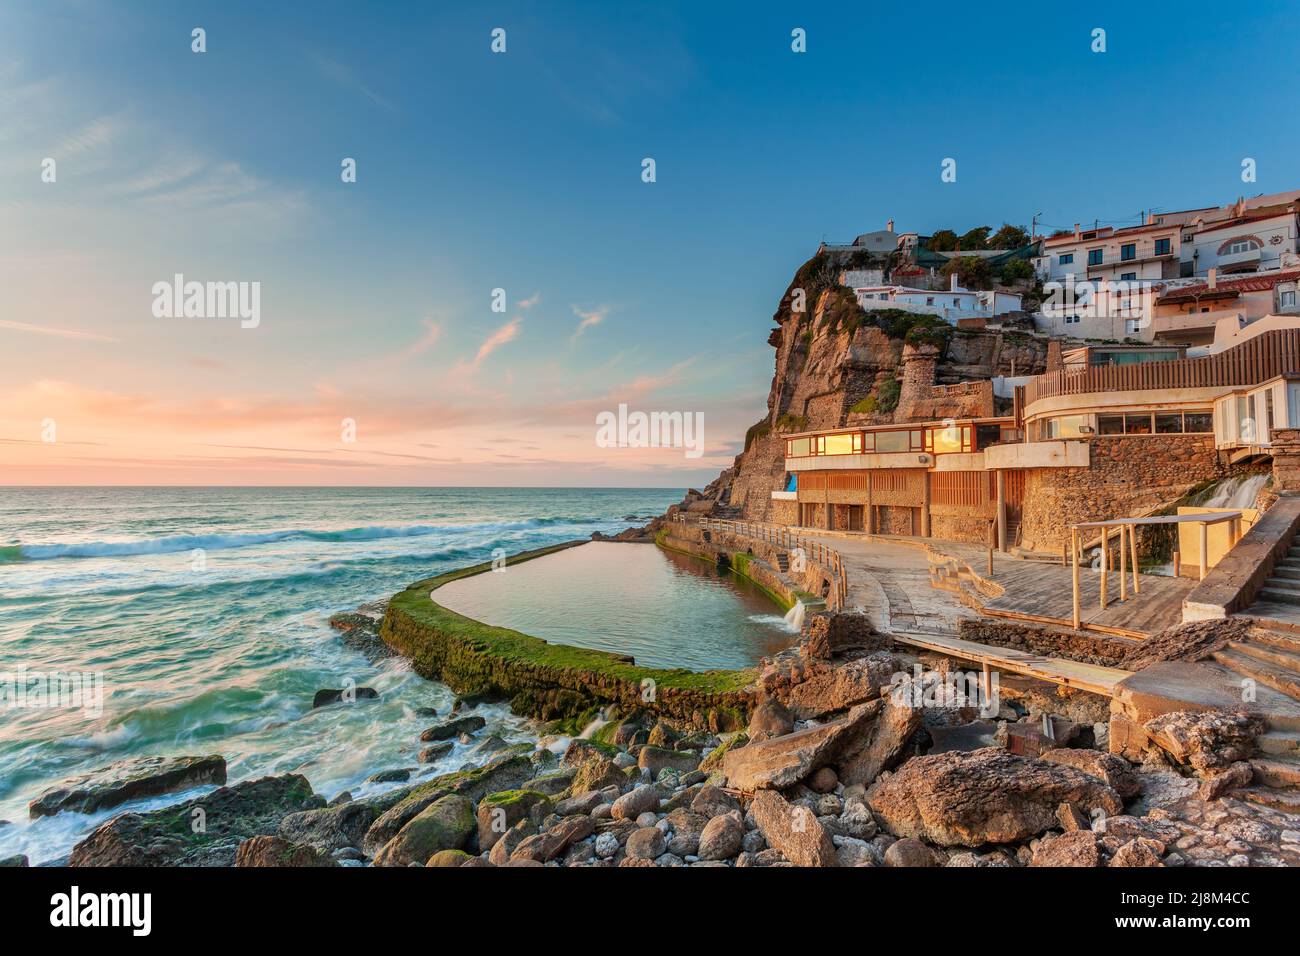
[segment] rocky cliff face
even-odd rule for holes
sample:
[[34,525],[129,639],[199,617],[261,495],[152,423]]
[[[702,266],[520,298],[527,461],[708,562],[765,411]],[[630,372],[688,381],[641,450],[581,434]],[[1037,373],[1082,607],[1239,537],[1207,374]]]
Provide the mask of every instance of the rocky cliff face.
[[740,510],[747,520],[770,519],[771,492],[784,486],[784,439],[789,433],[859,424],[869,425],[995,414],[994,401],[989,386],[935,388],[969,381],[986,382],[996,375],[1025,375],[1045,371],[1047,341],[1023,332],[955,330],[936,319],[891,309],[863,312],[850,290],[838,285],[839,265],[821,254],[802,266],[781,300],[768,341],[776,350],[775,370],[767,402],[768,414],[748,431],[745,450],[701,496]]

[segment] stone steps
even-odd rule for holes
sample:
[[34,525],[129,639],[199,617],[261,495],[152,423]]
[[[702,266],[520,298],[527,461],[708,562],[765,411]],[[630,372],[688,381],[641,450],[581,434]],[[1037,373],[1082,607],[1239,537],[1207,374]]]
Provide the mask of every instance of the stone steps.
[[1249,762],[1254,771],[1255,782],[1264,786],[1276,789],[1300,789],[1300,761],[1293,759],[1273,757],[1253,757]]
[[1250,641],[1231,641],[1227,646],[1233,650],[1273,665],[1281,669],[1296,673],[1300,678],[1300,654],[1288,649],[1267,644]]
[[1277,789],[1259,786],[1238,789],[1232,792],[1230,796],[1287,813],[1300,814],[1300,791]]
[[1300,591],[1276,587],[1267,583],[1258,593],[1258,600],[1264,600],[1284,604],[1300,606]]
[[1226,648],[1214,652],[1212,656],[1214,660],[1237,673],[1274,689],[1296,700],[1300,700],[1300,674],[1274,665],[1256,657],[1245,654],[1236,649]]
[[1300,579],[1295,579],[1283,577],[1272,576],[1266,579],[1264,586],[1268,588],[1284,591],[1294,591],[1300,595]]
[[1300,752],[1300,731],[1270,730],[1256,738],[1256,745],[1262,753],[1275,756],[1291,756]]
[[1252,643],[1267,645],[1291,651],[1300,655],[1300,635],[1293,632],[1286,632],[1258,626],[1252,633],[1250,637]]
[[1285,562],[1274,567],[1273,572],[1274,577],[1300,580],[1300,562]]

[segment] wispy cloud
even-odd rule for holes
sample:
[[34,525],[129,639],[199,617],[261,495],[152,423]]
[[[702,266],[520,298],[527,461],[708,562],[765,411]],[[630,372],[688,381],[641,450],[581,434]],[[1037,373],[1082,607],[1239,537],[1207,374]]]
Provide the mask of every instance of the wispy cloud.
[[442,327],[430,318],[426,318],[422,320],[424,331],[418,339],[395,354],[392,358],[398,362],[405,362],[424,353],[434,346],[440,338],[442,333]]
[[572,307],[574,315],[581,320],[574,331],[572,339],[576,340],[587,329],[595,326],[604,321],[610,311],[610,307],[603,305],[587,310],[581,309],[576,305]]
[[535,306],[540,302],[541,294],[539,290],[530,297],[520,301],[518,304],[520,309],[530,309]]
[[486,358],[499,348],[515,339],[518,335],[522,320],[521,316],[512,319],[489,336],[480,347],[471,365],[473,369],[478,369]]
[[115,338],[85,331],[65,329],[37,325],[11,320],[0,320],[0,329],[6,329],[33,334],[79,340],[109,342],[117,342]]
[[395,104],[371,88],[360,79],[353,68],[323,53],[316,53],[314,57],[315,63],[321,74],[343,88],[352,90],[359,93],[386,111],[394,113],[399,111]]

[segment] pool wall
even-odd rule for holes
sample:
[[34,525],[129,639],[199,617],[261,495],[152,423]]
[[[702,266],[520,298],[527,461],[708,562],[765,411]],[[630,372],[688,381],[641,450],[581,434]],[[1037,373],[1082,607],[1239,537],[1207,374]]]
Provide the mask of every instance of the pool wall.
[[807,605],[809,612],[825,608],[825,599],[805,588],[817,587],[824,576],[823,569],[809,560],[807,573],[798,582],[787,579],[774,567],[775,549],[764,543],[741,538],[726,532],[711,530],[707,541],[703,529],[696,525],[674,524],[659,530],[654,541],[659,547],[714,562],[724,557],[734,572],[744,577],[761,589],[784,610],[789,610],[797,600]]
[[[744,728],[755,702],[754,669],[694,671],[640,667],[625,655],[552,643],[518,631],[483,623],[440,606],[431,595],[439,586],[466,577],[492,571],[488,562],[418,581],[392,598],[381,623],[380,636],[393,649],[409,659],[418,675],[443,682],[458,693],[506,698],[515,714],[547,720],[575,718],[599,707],[613,707],[623,715],[639,709],[688,725],[717,732]],[[575,541],[510,556],[505,563],[512,565],[587,543]]]

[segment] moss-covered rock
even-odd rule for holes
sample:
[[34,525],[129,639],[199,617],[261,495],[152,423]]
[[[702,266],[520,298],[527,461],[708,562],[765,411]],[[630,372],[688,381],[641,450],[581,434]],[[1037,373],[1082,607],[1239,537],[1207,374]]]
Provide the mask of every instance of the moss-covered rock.
[[467,797],[453,794],[437,800],[410,820],[379,852],[374,859],[375,866],[401,866],[428,861],[433,855],[443,850],[462,849],[477,827],[474,805]]
[[426,863],[426,867],[457,867],[474,858],[463,850],[455,849],[449,849],[440,851],[432,855]]

